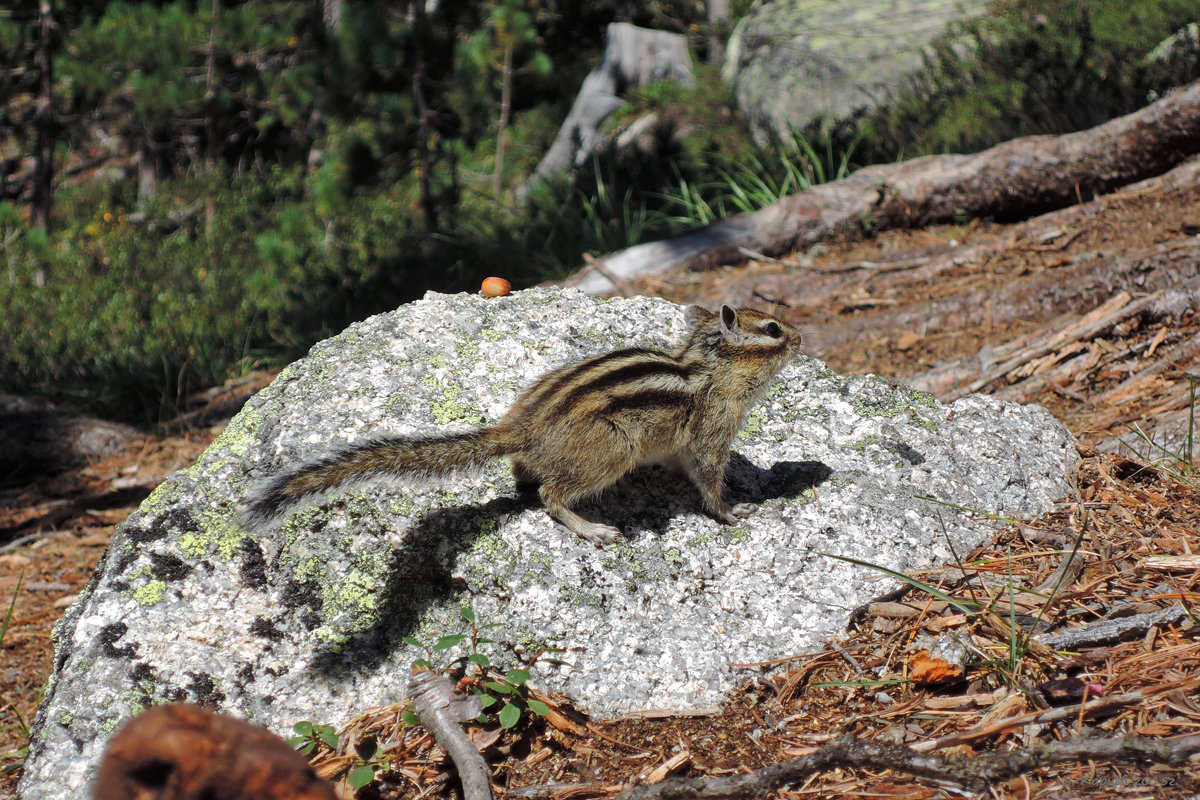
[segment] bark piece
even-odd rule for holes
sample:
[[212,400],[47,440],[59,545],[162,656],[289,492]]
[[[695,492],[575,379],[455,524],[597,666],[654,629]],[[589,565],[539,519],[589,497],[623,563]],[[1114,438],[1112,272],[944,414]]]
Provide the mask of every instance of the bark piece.
[[1152,627],[1178,624],[1188,618],[1188,613],[1180,604],[1157,611],[1118,618],[1106,619],[1091,623],[1082,628],[1069,630],[1054,634],[1035,635],[1035,640],[1056,650],[1077,650],[1081,648],[1113,644],[1120,641],[1142,636]]
[[95,782],[94,800],[153,800],[158,797],[178,800],[335,800],[332,788],[317,777],[306,759],[276,736],[259,727],[189,704],[177,704],[156,707],[131,720],[109,742]]

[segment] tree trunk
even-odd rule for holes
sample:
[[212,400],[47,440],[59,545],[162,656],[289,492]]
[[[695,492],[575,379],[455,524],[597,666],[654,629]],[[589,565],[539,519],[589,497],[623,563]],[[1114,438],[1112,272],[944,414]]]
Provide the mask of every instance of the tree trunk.
[[418,129],[417,143],[420,168],[419,181],[420,199],[427,230],[432,233],[438,231],[438,216],[436,202],[432,192],[431,172],[433,159],[429,143],[431,133],[430,114],[424,95],[425,65],[423,44],[425,9],[425,0],[410,0],[407,22],[412,43],[414,62],[412,78],[412,92],[417,113]]
[[625,23],[613,23],[608,26],[606,44],[601,63],[585,78],[575,101],[550,148],[531,176],[517,191],[517,202],[522,201],[535,183],[586,163],[601,139],[600,129],[605,120],[625,103],[621,97],[629,86],[640,86],[655,80],[672,79],[687,83],[692,81],[692,71],[686,36],[641,28]]
[[340,31],[342,18],[343,6],[343,0],[321,0],[322,21],[327,31],[335,34]]
[[1200,80],[1171,93],[1143,109],[1091,129],[1060,136],[1030,136],[1009,141],[974,155],[923,156],[906,162],[865,167],[846,178],[783,199],[759,211],[729,217],[696,232],[636,246],[610,255],[601,261],[601,269],[584,270],[569,282],[593,294],[612,290],[613,282],[606,274],[620,281],[684,267],[698,268],[743,260],[742,249],[775,256],[805,247],[849,229],[884,229],[925,226],[964,217],[1023,218],[1089,199],[1135,181],[1163,173],[1200,149]]
[[723,63],[725,50],[724,44],[729,32],[725,29],[730,18],[730,0],[708,0],[708,24],[709,28],[707,62],[711,64],[719,65]]
[[39,31],[35,59],[39,82],[34,117],[35,139],[34,168],[31,207],[32,223],[49,232],[51,225],[53,168],[53,159],[56,136],[53,103],[53,55],[56,27],[50,0],[41,0],[39,10]]
[[513,65],[513,46],[511,42],[505,47],[502,71],[501,101],[498,128],[496,150],[495,171],[493,177],[493,198],[500,203],[503,186],[503,170],[506,145],[505,140],[511,114],[511,100]]

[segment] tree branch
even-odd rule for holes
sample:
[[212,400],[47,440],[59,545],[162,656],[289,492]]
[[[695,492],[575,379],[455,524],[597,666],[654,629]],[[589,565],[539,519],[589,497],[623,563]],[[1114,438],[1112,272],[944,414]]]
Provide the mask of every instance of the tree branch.
[[815,773],[837,768],[866,769],[887,769],[983,792],[995,784],[1055,763],[1095,760],[1118,764],[1145,766],[1156,764],[1180,765],[1200,753],[1200,735],[1168,740],[1126,735],[1104,738],[1083,736],[1005,753],[992,753],[947,757],[921,752],[901,744],[862,740],[849,736],[841,737],[816,751],[748,774],[714,778],[673,779],[655,785],[634,787],[617,795],[615,800],[682,800],[686,798],[738,798],[763,796],[788,784],[796,783]]
[[472,696],[464,696],[456,692],[452,683],[443,675],[429,670],[414,674],[409,682],[409,693],[414,702],[417,715],[457,766],[463,789],[464,800],[494,800],[486,763],[460,724],[460,720],[476,718],[481,712],[479,698]]

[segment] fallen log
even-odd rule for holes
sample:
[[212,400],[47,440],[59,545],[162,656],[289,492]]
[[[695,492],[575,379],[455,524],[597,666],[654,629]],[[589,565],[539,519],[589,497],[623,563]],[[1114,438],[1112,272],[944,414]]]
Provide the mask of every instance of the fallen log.
[[757,212],[730,217],[693,233],[635,246],[600,259],[605,271],[585,269],[566,282],[594,294],[612,290],[613,284],[603,272],[622,280],[688,267],[700,268],[743,259],[740,248],[774,257],[818,242],[839,232],[866,226],[877,230],[928,225],[967,217],[1022,218],[1080,202],[1166,171],[1200,149],[1200,81],[1195,81],[1138,111],[1087,130],[1059,136],[1031,136],[1013,140],[976,154],[928,156],[905,162],[866,167],[841,180],[818,186],[781,200]]

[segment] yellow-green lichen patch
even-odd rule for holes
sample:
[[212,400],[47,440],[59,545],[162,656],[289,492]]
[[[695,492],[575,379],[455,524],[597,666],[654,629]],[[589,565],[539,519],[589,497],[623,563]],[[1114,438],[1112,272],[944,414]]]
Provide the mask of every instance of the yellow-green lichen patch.
[[828,409],[818,409],[806,407],[801,407],[797,408],[788,408],[780,417],[783,422],[797,422],[812,417],[816,418],[823,421],[829,419],[830,413]]
[[162,601],[165,594],[167,586],[165,582],[160,580],[155,579],[148,582],[134,591],[132,596],[141,606],[153,606]]
[[181,554],[188,558],[198,558],[207,555],[215,537],[210,534],[195,532],[188,532],[183,534],[178,538],[177,543]]
[[759,412],[752,411],[747,417],[746,423],[737,435],[738,441],[743,441],[757,435],[761,430],[762,426],[765,421],[765,417]]
[[310,506],[299,510],[286,519],[283,524],[284,541],[280,557],[283,564],[289,564],[294,557],[293,550],[295,543],[309,531],[321,529],[329,517],[330,511],[328,507],[316,506]]
[[495,534],[484,534],[476,537],[470,544],[471,554],[482,553],[484,558],[471,558],[466,562],[468,581],[473,584],[486,584],[495,580],[496,575],[509,572],[512,566],[512,555],[500,536]]
[[[412,406],[412,398],[406,393],[397,393],[390,396],[383,404],[383,409],[386,416],[393,417],[400,417]],[[397,366],[397,370],[400,371],[408,369],[407,363],[402,366]]]
[[371,615],[372,620],[380,605],[380,574],[353,568],[347,575],[333,586],[327,598],[336,609],[349,612],[357,616]]
[[297,564],[294,570],[294,575],[297,581],[302,582],[314,579],[324,581],[326,577],[326,566],[324,561],[317,557],[311,557]]
[[399,500],[393,500],[389,503],[388,508],[389,512],[394,516],[399,516],[408,517],[413,511],[413,501],[407,493],[401,493]]
[[158,511],[182,499],[185,493],[180,478],[176,476],[165,481],[153,490],[141,506],[142,510],[151,513]]
[[822,363],[813,376],[815,380],[820,380],[840,382],[843,380],[841,375],[823,363]]
[[857,453],[861,455],[865,455],[867,449],[872,446],[880,445],[880,440],[878,436],[872,434],[854,442],[843,445],[843,449]]
[[615,572],[620,570],[627,569],[635,574],[644,574],[644,567],[637,561],[638,555],[629,540],[622,537],[615,542],[605,545],[603,549],[605,556],[602,562],[604,569]]
[[133,716],[138,716],[151,707],[171,702],[168,698],[156,695],[154,691],[155,687],[153,681],[147,679],[136,682],[134,689],[123,691],[120,696],[123,701],[127,703]]
[[321,642],[328,651],[332,653],[340,653],[345,645],[350,639],[350,634],[333,630],[330,626],[321,626],[313,631],[313,638]]
[[747,528],[738,526],[723,526],[720,530],[720,535],[730,544],[737,544],[750,540],[750,533]]
[[339,647],[354,634],[368,629],[378,621],[379,612],[387,592],[387,583],[390,571],[382,553],[363,553],[354,557],[353,563],[340,568],[330,565],[331,554],[315,555],[300,562],[293,568],[293,579],[300,584],[310,583],[315,585],[320,601],[320,614],[325,623],[314,632],[315,636],[327,646]]
[[453,385],[445,385],[441,390],[444,400],[433,401],[430,405],[436,424],[463,423],[479,425],[486,422],[486,417],[476,409],[460,401],[462,391],[460,387]]
[[854,410],[861,416],[891,418],[917,407],[933,408],[937,406],[937,401],[935,397],[927,392],[917,390],[899,382],[891,382],[891,386],[895,390],[889,400],[885,402],[870,402],[860,398],[856,398],[853,403]]
[[456,352],[461,365],[472,364],[478,360],[480,351],[478,341],[461,335],[455,341]]
[[593,592],[589,592],[577,585],[560,582],[558,587],[565,602],[570,605],[600,608],[604,607],[603,597]]
[[723,525],[716,531],[704,531],[689,539],[687,543],[689,547],[696,547],[714,543],[726,545],[738,544],[749,539],[750,535],[747,528],[735,526]]
[[[256,442],[256,432],[264,420],[262,413],[256,408],[247,405],[230,422],[209,448],[211,452],[224,452],[235,458],[244,458]],[[223,462],[214,460],[214,466]]]
[[816,491],[814,487],[810,485],[789,496],[789,500],[796,505],[806,505],[812,502],[816,499]]
[[209,511],[201,514],[205,530],[212,531],[212,537],[215,542],[217,555],[224,561],[229,561],[234,557],[243,540],[248,534],[237,522],[236,514],[229,511]]
[[99,722],[96,728],[101,739],[107,739],[112,737],[120,726],[123,719],[119,716],[114,716]]
[[499,522],[495,517],[479,514],[474,517],[473,524],[475,531],[478,536],[493,536],[499,529]]

